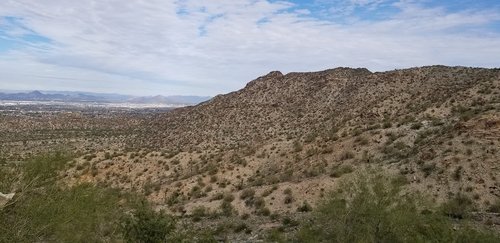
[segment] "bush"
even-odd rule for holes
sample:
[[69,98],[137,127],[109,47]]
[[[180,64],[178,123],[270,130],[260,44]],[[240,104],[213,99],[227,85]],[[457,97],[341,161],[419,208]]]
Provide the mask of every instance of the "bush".
[[354,169],[352,166],[348,165],[343,165],[341,166],[337,166],[333,168],[332,169],[330,176],[336,178],[340,177],[345,174],[351,173],[355,170]]
[[234,212],[235,214],[235,210],[232,205],[231,202],[224,200],[223,200],[220,206],[221,211],[221,215],[225,216],[229,216],[233,215]]
[[500,213],[500,199],[496,199],[496,200],[493,204],[489,206],[488,211],[488,212],[495,213]]
[[100,188],[87,184],[83,184],[69,189],[62,189],[55,185],[50,185],[32,190],[24,191],[17,195],[15,203],[0,211],[0,242],[101,242],[111,238],[120,238],[115,232],[117,232],[119,219],[123,211],[122,207],[117,207],[122,199],[121,194],[114,190]]
[[346,182],[339,187],[343,190],[332,193],[325,201],[321,202],[310,221],[306,222],[292,238],[287,240],[294,242],[494,242],[499,240],[498,236],[492,233],[461,225],[461,230],[456,231],[451,221],[446,217],[432,212],[432,208],[428,208],[426,203],[418,194],[403,194],[400,183],[395,183],[389,178],[379,175],[370,176],[364,175]]
[[424,171],[424,176],[427,177],[432,174],[432,172],[436,170],[436,164],[434,163],[428,163],[430,164],[425,164],[419,169],[421,169],[423,173]]
[[64,168],[67,163],[71,160],[71,154],[64,152],[56,152],[38,156],[31,159],[24,163],[22,167],[24,183],[37,185],[46,183],[49,181],[54,181],[57,176],[59,171]]
[[115,190],[101,188],[88,184],[81,184],[70,188],[62,187],[58,184],[57,179],[59,173],[71,159],[67,153],[54,153],[35,157],[27,161],[15,172],[23,176],[16,183],[22,190],[17,193],[14,201],[0,211],[0,242],[100,242],[121,238],[117,233],[119,219],[123,211],[123,207],[129,207],[129,197]]
[[307,201],[304,201],[302,205],[297,208],[297,211],[300,212],[307,212],[312,211],[312,207],[311,206]]
[[123,236],[126,242],[139,242],[144,243],[165,242],[167,238],[175,229],[175,223],[174,219],[168,216],[161,211],[157,213],[145,204],[139,207],[130,215],[123,219],[121,226]]
[[192,213],[193,221],[200,221],[203,217],[207,216],[208,212],[207,208],[206,208],[203,206],[199,206],[195,208],[194,208]]
[[249,188],[245,189],[240,193],[240,199],[245,200],[243,199],[253,198],[254,194],[255,196],[255,191],[253,189]]
[[441,206],[441,211],[442,209],[443,214],[452,218],[461,219],[466,218],[469,214],[473,207],[473,201],[465,195],[461,194],[457,194],[457,195]]
[[355,157],[354,153],[353,153],[350,151],[344,151],[340,156],[340,160],[346,160],[351,159]]
[[410,128],[414,130],[419,130],[422,126],[423,125],[419,122],[412,124]]
[[[161,212],[156,214],[147,203],[136,203],[140,197],[122,193],[117,190],[97,187],[91,184],[82,184],[71,187],[66,187],[57,180],[60,172],[70,160],[66,154],[60,153],[54,153],[47,155],[35,157],[13,171],[6,167],[0,168],[0,186],[5,189],[12,189],[11,178],[15,178],[14,182],[21,190],[16,193],[16,197],[7,205],[0,209],[0,242],[146,242],[216,242],[210,232],[192,232],[188,227],[174,232],[175,220]],[[2,176],[8,176],[8,181]],[[124,213],[131,210],[131,214]],[[18,175],[23,175],[20,179]]]

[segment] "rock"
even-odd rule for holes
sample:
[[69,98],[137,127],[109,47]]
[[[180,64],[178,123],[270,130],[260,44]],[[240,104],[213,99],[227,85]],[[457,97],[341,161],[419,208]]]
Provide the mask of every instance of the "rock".
[[15,195],[15,193],[4,194],[0,192],[0,198],[2,198],[8,201],[12,199]]

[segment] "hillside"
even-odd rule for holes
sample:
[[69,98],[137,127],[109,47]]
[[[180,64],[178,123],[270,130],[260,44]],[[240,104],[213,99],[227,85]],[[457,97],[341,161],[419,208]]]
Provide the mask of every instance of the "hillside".
[[[333,190],[342,189],[342,181],[367,172],[379,172],[390,175],[403,184],[406,193],[420,192],[436,206],[464,197],[471,201],[475,221],[500,231],[500,219],[497,213],[500,202],[500,69],[434,66],[371,73],[368,69],[338,68],[317,72],[284,74],[275,71],[251,81],[241,90],[216,97],[198,105],[180,108],[168,112],[140,113],[65,113],[6,115],[0,131],[4,139],[0,151],[6,151],[7,161],[29,157],[30,153],[64,146],[79,155],[61,175],[68,186],[87,182],[128,192],[136,192],[146,197],[156,209],[162,209],[187,221],[193,221],[200,229],[224,227],[226,223],[244,221],[248,231],[261,235],[268,230],[282,227],[294,229],[293,225],[284,226],[283,220],[304,218]],[[69,116],[73,122],[67,124]]]
[[498,70],[466,68],[461,67],[453,68],[441,66],[434,66],[378,73],[371,73],[365,69],[340,68],[310,73],[290,73],[284,76],[279,72],[273,72],[250,82],[244,89],[226,95],[222,95],[200,105],[184,109],[180,109],[153,120],[149,127],[161,132],[152,139],[155,144],[162,143],[166,148],[179,143],[189,146],[209,147],[214,145],[219,146],[233,146],[265,141],[271,139],[284,139],[299,138],[310,133],[340,129],[346,126],[352,127],[380,123],[385,120],[396,122],[404,120],[408,116],[423,119],[423,115],[428,114],[439,118],[451,115],[451,108],[460,105],[470,106],[474,102],[482,101],[486,102],[496,98],[495,94],[482,94],[477,92],[490,90],[496,86],[493,80],[498,79]]
[[[306,201],[312,204],[336,187],[340,177],[369,168],[399,176],[406,181],[408,190],[423,192],[438,203],[444,202],[455,195],[464,194],[473,199],[479,211],[484,211],[500,197],[499,167],[500,127],[500,69],[432,66],[374,73],[364,69],[338,68],[319,72],[282,74],[275,71],[252,81],[241,90],[214,98],[196,106],[177,109],[146,120],[136,131],[135,144],[136,149],[105,150],[76,159],[76,168],[66,173],[70,182],[89,181],[143,193],[160,208],[164,208],[173,213],[190,215],[200,206],[210,211],[220,211],[222,199],[231,193],[235,199],[230,203],[239,214],[266,215],[262,210],[278,214],[292,213]],[[252,202],[256,198],[262,202],[257,206]],[[251,194],[250,201],[244,194]]]

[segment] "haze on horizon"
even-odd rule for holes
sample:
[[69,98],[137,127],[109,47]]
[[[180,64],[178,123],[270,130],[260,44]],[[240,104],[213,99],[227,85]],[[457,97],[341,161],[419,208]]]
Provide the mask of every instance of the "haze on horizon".
[[61,0],[36,1],[22,0],[5,0],[0,2],[0,89],[23,90],[71,90],[139,95],[214,95],[239,89],[249,81],[272,70],[279,70],[283,72],[321,70],[340,66],[365,67],[373,71],[379,71],[434,64],[488,67],[500,67],[500,2],[493,0],[445,0],[441,1],[419,0],[316,0],[312,1],[294,0],[283,1],[251,0],[198,1],[190,0],[171,1],[153,0],[144,1],[136,0],[67,1]]

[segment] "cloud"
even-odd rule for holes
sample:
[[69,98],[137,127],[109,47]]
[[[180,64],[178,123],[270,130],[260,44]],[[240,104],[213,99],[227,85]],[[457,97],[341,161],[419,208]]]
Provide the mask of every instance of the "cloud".
[[[182,0],[174,1],[152,0],[49,1],[7,0],[0,2],[0,16],[15,17],[7,29],[5,20],[0,23],[4,36],[25,44],[0,56],[0,88],[39,87],[50,89],[79,89],[144,94],[214,94],[227,92],[243,87],[246,82],[271,70],[294,71],[309,71],[341,66],[367,67],[373,70],[382,70],[432,64],[465,65],[493,67],[499,66],[500,44],[499,30],[486,27],[500,19],[497,9],[449,11],[443,8],[426,6],[409,1],[359,0],[341,1],[346,5],[373,10],[389,6],[399,10],[390,16],[376,21],[363,18],[355,18],[347,23],[323,18],[314,9],[302,4],[283,1],[247,0]],[[47,41],[34,42],[26,38],[28,34],[44,37]],[[332,7],[323,3],[324,8]]]

